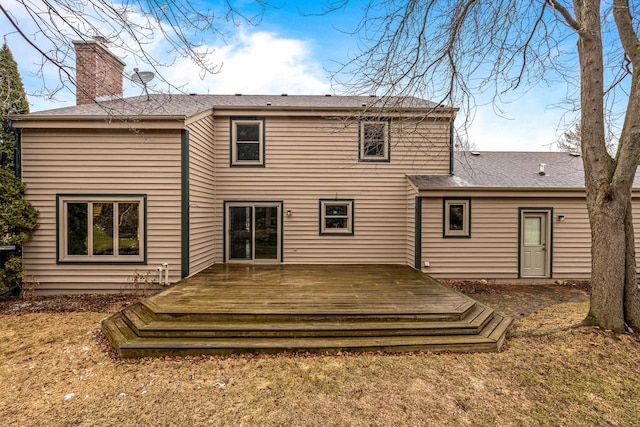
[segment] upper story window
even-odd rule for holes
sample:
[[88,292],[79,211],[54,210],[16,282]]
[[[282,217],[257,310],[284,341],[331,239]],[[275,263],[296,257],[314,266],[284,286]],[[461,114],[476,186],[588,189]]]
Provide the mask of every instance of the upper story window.
[[264,134],[265,123],[263,118],[247,118],[237,117],[231,119],[231,166],[264,166],[265,163],[264,158],[265,153]]
[[145,262],[145,234],[146,197],[142,195],[101,196],[85,195],[60,195],[58,199],[58,261],[65,262]]
[[359,133],[360,137],[359,146],[359,160],[366,162],[390,162],[389,120],[364,120],[360,122],[360,128]]
[[459,199],[451,199],[443,199],[444,218],[443,225],[443,237],[471,237],[470,224],[470,216],[471,202],[469,198]]

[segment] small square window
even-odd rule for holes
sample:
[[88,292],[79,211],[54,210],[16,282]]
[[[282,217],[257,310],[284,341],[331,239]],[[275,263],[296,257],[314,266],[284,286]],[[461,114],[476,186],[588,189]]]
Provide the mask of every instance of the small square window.
[[231,118],[231,166],[264,166],[264,120],[252,118]]
[[359,157],[360,161],[371,162],[388,162],[390,158],[389,131],[389,121],[360,121],[360,142]]
[[320,235],[353,235],[353,219],[354,203],[352,199],[344,200],[324,200],[320,199]]
[[443,237],[470,237],[470,199],[466,198],[462,199],[443,199]]

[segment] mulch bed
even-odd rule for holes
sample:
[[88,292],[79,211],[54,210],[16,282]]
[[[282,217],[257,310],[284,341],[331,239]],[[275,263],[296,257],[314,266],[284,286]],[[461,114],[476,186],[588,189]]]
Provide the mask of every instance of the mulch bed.
[[588,281],[557,281],[553,284],[496,284],[483,281],[449,281],[443,280],[442,283],[479,301],[493,308],[497,311],[517,319],[524,317],[556,304],[571,302],[587,302],[589,297],[590,286]]
[[40,313],[57,313],[90,312],[106,313],[117,312],[137,302],[141,298],[128,294],[80,294],[78,295],[60,295],[38,296],[23,298],[16,296],[7,296],[0,298],[0,314]]

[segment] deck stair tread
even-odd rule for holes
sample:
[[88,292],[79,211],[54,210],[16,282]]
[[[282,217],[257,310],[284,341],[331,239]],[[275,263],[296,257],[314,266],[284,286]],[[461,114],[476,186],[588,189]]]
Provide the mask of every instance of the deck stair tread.
[[158,337],[185,336],[195,337],[218,336],[311,336],[390,335],[466,334],[476,334],[492,318],[493,310],[479,303],[465,319],[456,321],[434,321],[397,319],[392,321],[372,317],[364,320],[343,319],[339,320],[329,317],[322,320],[304,321],[274,321],[259,319],[244,322],[232,321],[196,321],[179,319],[156,319],[152,312],[141,304],[137,304],[123,311],[125,321],[140,336]]
[[[321,352],[344,351],[382,351],[395,352],[418,351],[485,352],[498,351],[504,338],[490,336],[499,329],[506,329],[512,320],[500,316],[495,325],[491,322],[491,334],[482,333],[475,335],[426,335],[420,336],[318,337],[287,338],[283,337],[217,338],[150,338],[138,337],[131,333],[124,332],[127,326],[119,313],[119,318],[110,318],[103,322],[103,327],[117,329],[120,336],[128,339],[110,340],[119,353],[124,357],[205,354],[224,355],[242,353]],[[110,323],[114,326],[106,326]]]

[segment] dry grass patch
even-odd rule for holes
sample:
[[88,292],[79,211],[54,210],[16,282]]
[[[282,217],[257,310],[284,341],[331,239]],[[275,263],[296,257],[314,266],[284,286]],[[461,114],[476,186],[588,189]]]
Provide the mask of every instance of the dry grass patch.
[[96,336],[99,321],[107,315],[100,313],[32,313],[0,315],[0,389],[0,417],[4,425],[101,426],[157,425],[164,426],[248,425],[550,425],[635,425],[640,408],[636,385],[640,382],[640,342],[637,335],[618,336],[591,328],[568,329],[583,318],[588,307],[583,294],[583,300],[550,304],[519,319],[503,352],[495,354],[309,355],[222,358],[210,357],[147,359],[130,361],[113,358]]

